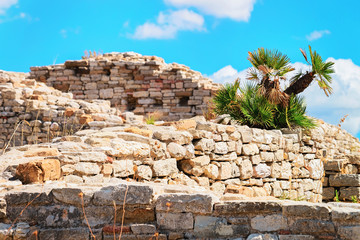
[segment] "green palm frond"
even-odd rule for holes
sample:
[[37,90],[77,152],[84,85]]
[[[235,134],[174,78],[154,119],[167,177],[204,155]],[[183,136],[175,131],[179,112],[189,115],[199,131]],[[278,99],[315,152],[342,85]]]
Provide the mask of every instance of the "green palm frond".
[[330,85],[332,83],[332,79],[331,75],[335,72],[333,67],[334,63],[332,62],[327,62],[323,61],[321,56],[315,51],[313,52],[311,48],[311,46],[309,46],[310,56],[311,54],[311,60],[312,70],[316,75],[316,79],[318,82],[320,88],[324,91],[327,96],[332,93],[332,89]]

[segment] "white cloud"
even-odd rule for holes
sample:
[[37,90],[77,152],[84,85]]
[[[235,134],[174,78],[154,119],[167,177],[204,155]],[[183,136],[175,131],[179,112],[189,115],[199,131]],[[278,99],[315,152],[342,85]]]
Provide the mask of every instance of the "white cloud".
[[314,31],[308,35],[307,34],[306,39],[309,41],[313,41],[321,38],[325,35],[329,35],[331,32],[328,30],[322,30],[318,31],[316,30]]
[[[326,61],[331,61],[335,63],[334,68],[336,73],[332,75],[333,80],[332,84],[333,94],[328,97],[324,94],[315,81],[301,94],[305,97],[307,104],[307,109],[308,115],[321,119],[329,123],[336,125],[338,124],[341,118],[348,114],[348,116],[342,126],[342,128],[355,135],[360,133],[360,66],[356,65],[349,59],[338,59],[330,58]],[[220,83],[233,82],[238,76],[243,81],[246,77],[246,70],[239,71],[228,65],[210,76],[214,81]],[[304,71],[310,70],[310,67],[303,63],[297,62],[292,65],[297,69],[291,74],[295,74],[300,69]],[[288,76],[289,79],[292,76]]]
[[175,37],[178,31],[204,31],[204,18],[200,15],[190,10],[186,9],[175,11],[170,11],[166,13],[161,12],[157,18],[157,22],[155,23],[148,22],[144,24],[137,27],[132,37],[136,39],[147,39],[151,38],[156,39],[170,39]]
[[218,18],[229,18],[238,21],[248,21],[250,17],[252,11],[256,0],[163,0],[168,4],[172,6],[179,7],[193,7],[206,14],[214,16]]
[[244,81],[246,78],[247,70],[239,71],[238,71],[231,66],[232,65],[227,65],[229,66],[226,66],[209,76],[214,82],[223,84],[226,83],[230,83],[234,82],[237,78],[240,78],[241,81]]
[[12,6],[16,4],[17,4],[18,0],[0,0],[0,15],[1,15],[5,14],[6,10]]

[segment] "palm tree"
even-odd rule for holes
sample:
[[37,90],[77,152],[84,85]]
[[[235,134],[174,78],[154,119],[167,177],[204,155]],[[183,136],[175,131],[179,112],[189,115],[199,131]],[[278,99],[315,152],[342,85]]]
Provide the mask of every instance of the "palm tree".
[[333,67],[334,63],[332,62],[324,62],[321,57],[316,51],[312,52],[310,45],[309,48],[311,59],[311,63],[308,61],[307,56],[304,50],[300,49],[306,61],[311,65],[312,69],[306,73],[300,72],[293,77],[290,81],[290,86],[283,91],[281,89],[280,84],[280,80],[286,80],[286,74],[294,70],[295,70],[290,64],[290,59],[285,55],[276,50],[273,51],[261,48],[253,52],[249,52],[248,60],[250,61],[253,67],[249,69],[248,75],[248,79],[257,81],[260,87],[259,89],[264,96],[272,103],[287,106],[291,95],[296,95],[304,91],[312,82],[315,79],[318,83],[321,89],[323,89],[327,96],[332,93],[331,83],[332,79],[330,74],[334,73]]
[[248,76],[248,80],[254,80],[258,82],[260,87],[259,89],[264,96],[271,102],[275,104],[284,103],[288,102],[289,96],[282,91],[280,87],[280,80],[286,80],[285,75],[286,74],[294,70],[294,69],[290,64],[290,59],[285,55],[276,50],[273,51],[261,48],[253,52],[249,52],[248,60],[252,63],[253,67],[249,69]]
[[289,95],[293,94],[296,95],[302,92],[311,84],[313,80],[317,81],[319,86],[324,92],[328,97],[332,93],[332,89],[330,85],[332,83],[332,79],[331,74],[335,72],[333,68],[334,62],[324,62],[321,57],[316,51],[312,52],[311,46],[309,46],[309,50],[311,59],[311,64],[308,60],[306,52],[304,50],[300,49],[306,61],[312,68],[312,70],[305,73],[301,72],[301,71],[297,74],[291,79],[291,84],[284,92]]

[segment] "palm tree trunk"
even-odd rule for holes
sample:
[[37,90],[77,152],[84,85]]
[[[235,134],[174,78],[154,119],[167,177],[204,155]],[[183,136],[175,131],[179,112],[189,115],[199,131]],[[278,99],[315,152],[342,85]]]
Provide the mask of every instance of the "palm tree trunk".
[[314,78],[314,72],[308,72],[300,78],[295,82],[288,87],[284,92],[289,95],[293,95],[292,94],[296,95],[302,92],[310,85]]

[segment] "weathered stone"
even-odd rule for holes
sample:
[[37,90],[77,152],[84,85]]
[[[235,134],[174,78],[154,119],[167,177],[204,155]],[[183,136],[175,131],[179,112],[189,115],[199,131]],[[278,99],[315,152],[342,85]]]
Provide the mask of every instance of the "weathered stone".
[[270,176],[271,174],[271,168],[265,164],[258,164],[257,166],[253,167],[253,175],[256,177],[264,178]]
[[215,201],[219,201],[215,197],[209,194],[186,194],[178,193],[176,194],[163,194],[158,197],[156,203],[156,211],[177,212],[187,212],[203,214],[212,213],[212,207]]
[[240,202],[236,202],[216,203],[214,206],[214,211],[216,214],[225,215],[234,215],[248,213],[254,214],[255,213],[271,213],[273,214],[282,212],[282,202],[280,201],[238,201]]
[[273,231],[284,230],[288,228],[287,224],[287,220],[281,215],[277,214],[273,214],[275,215],[259,216],[253,217],[251,220],[251,226],[252,228],[261,232],[269,232]]
[[176,158],[176,160],[180,160],[185,158],[187,153],[186,148],[176,143],[171,142],[171,143],[168,144],[167,149],[170,154],[171,157]]
[[348,201],[354,200],[351,198],[357,197],[355,198],[360,199],[360,187],[349,187],[345,188],[341,188],[340,190],[340,194],[339,198],[342,200],[350,200]]
[[220,163],[219,174],[219,179],[224,180],[224,179],[228,179],[232,177],[232,168],[231,163],[227,162],[222,162]]
[[155,234],[156,230],[156,226],[152,224],[132,224],[131,227],[131,231],[135,234]]
[[142,129],[135,127],[128,127],[130,128],[125,128],[124,131],[125,132],[133,133],[139,135],[146,137],[152,137],[152,131],[150,130]]
[[54,148],[31,148],[31,149],[27,151],[24,153],[24,157],[45,157],[58,156],[59,154],[59,153],[58,149]]
[[253,173],[253,169],[252,164],[250,160],[245,160],[241,161],[239,168],[240,170],[240,178],[243,179],[248,179],[252,177]]
[[224,142],[217,142],[216,144],[215,142],[214,152],[218,154],[224,154],[228,153],[228,147],[226,143]]
[[173,230],[179,231],[180,230],[188,230],[193,228],[193,217],[192,213],[162,213],[162,212],[156,214],[157,224],[158,225],[160,229]]
[[137,178],[142,179],[150,180],[152,177],[152,170],[150,166],[142,165],[137,167],[136,166],[136,170],[135,174]]
[[260,156],[263,161],[268,162],[273,162],[275,158],[275,157],[274,153],[270,152],[260,152]]
[[301,204],[294,202],[283,203],[283,215],[289,218],[294,217],[304,218],[309,219],[314,219],[329,220],[331,211],[329,207],[324,204],[318,204],[302,202]]
[[82,195],[84,205],[87,206],[90,202],[92,198],[94,193],[94,192],[99,189],[93,189],[85,188],[87,189],[73,188],[56,188],[51,191],[53,195],[56,200],[62,203],[74,205],[79,206],[81,206],[82,202],[80,194]]
[[107,151],[107,154],[117,157],[122,158],[129,159],[142,159],[146,158],[150,156],[150,146],[147,144],[137,142],[129,141],[125,141],[120,139],[116,139],[111,141],[111,145],[114,150]]
[[200,150],[204,152],[209,152],[213,151],[215,147],[215,143],[213,139],[209,139],[203,138],[194,145],[196,150]]
[[212,164],[208,164],[210,165],[205,166],[204,172],[205,176],[207,176],[209,178],[213,179],[217,179],[219,175],[219,169],[216,165]]
[[252,234],[248,236],[246,240],[278,240],[278,237],[276,235],[272,234]]
[[311,234],[309,235],[322,233],[323,234],[335,234],[335,228],[333,223],[328,221],[317,220],[309,219],[300,219],[292,222],[292,223],[289,227],[291,232],[294,234]]
[[16,175],[22,182],[26,184],[29,183],[40,183],[49,180],[56,180],[60,178],[61,174],[60,164],[59,160],[55,159],[43,159],[45,160],[38,161],[34,161],[27,163],[23,164],[19,164],[17,168],[16,169]]
[[324,171],[324,167],[323,162],[319,159],[314,159],[309,162],[308,167],[310,173],[310,177],[314,179],[321,179],[323,177]]
[[168,176],[170,175],[178,172],[177,164],[176,159],[172,159],[159,160],[154,162],[153,168],[154,176],[160,176],[158,177],[164,176]]
[[348,240],[354,240],[359,238],[360,234],[360,226],[339,226],[338,229],[338,235],[339,235],[341,239]]
[[242,147],[242,152],[244,155],[248,155],[249,156],[254,155],[259,153],[259,150],[256,144],[243,144]]
[[115,177],[127,177],[131,175],[134,175],[134,162],[131,160],[120,160],[118,161],[114,161],[112,165],[113,167],[113,172]]
[[88,228],[67,228],[65,229],[42,229],[39,233],[39,239],[43,239],[48,240],[52,239],[57,240],[63,239],[74,240],[84,239],[84,236],[88,236],[89,234]]
[[145,185],[137,185],[127,183],[129,184],[121,184],[114,186],[105,187],[100,190],[95,192],[92,201],[94,205],[102,206],[103,205],[109,206],[113,206],[113,201],[115,201],[117,205],[123,205],[126,192],[126,199],[125,203],[130,205],[133,204],[144,204],[142,205],[150,204],[152,200],[153,188],[149,186]]
[[80,162],[75,165],[75,171],[80,175],[95,175],[100,173],[100,168],[97,163],[84,162]]
[[173,142],[177,143],[181,145],[188,144],[190,144],[193,138],[191,134],[188,132],[184,131],[180,131],[162,130],[157,130],[159,131],[154,131],[153,136],[156,139],[160,140],[164,142]]
[[360,186],[360,174],[346,174],[348,175],[342,174],[339,174],[335,175],[330,175],[329,180],[329,182],[330,186],[337,187],[356,187]]

